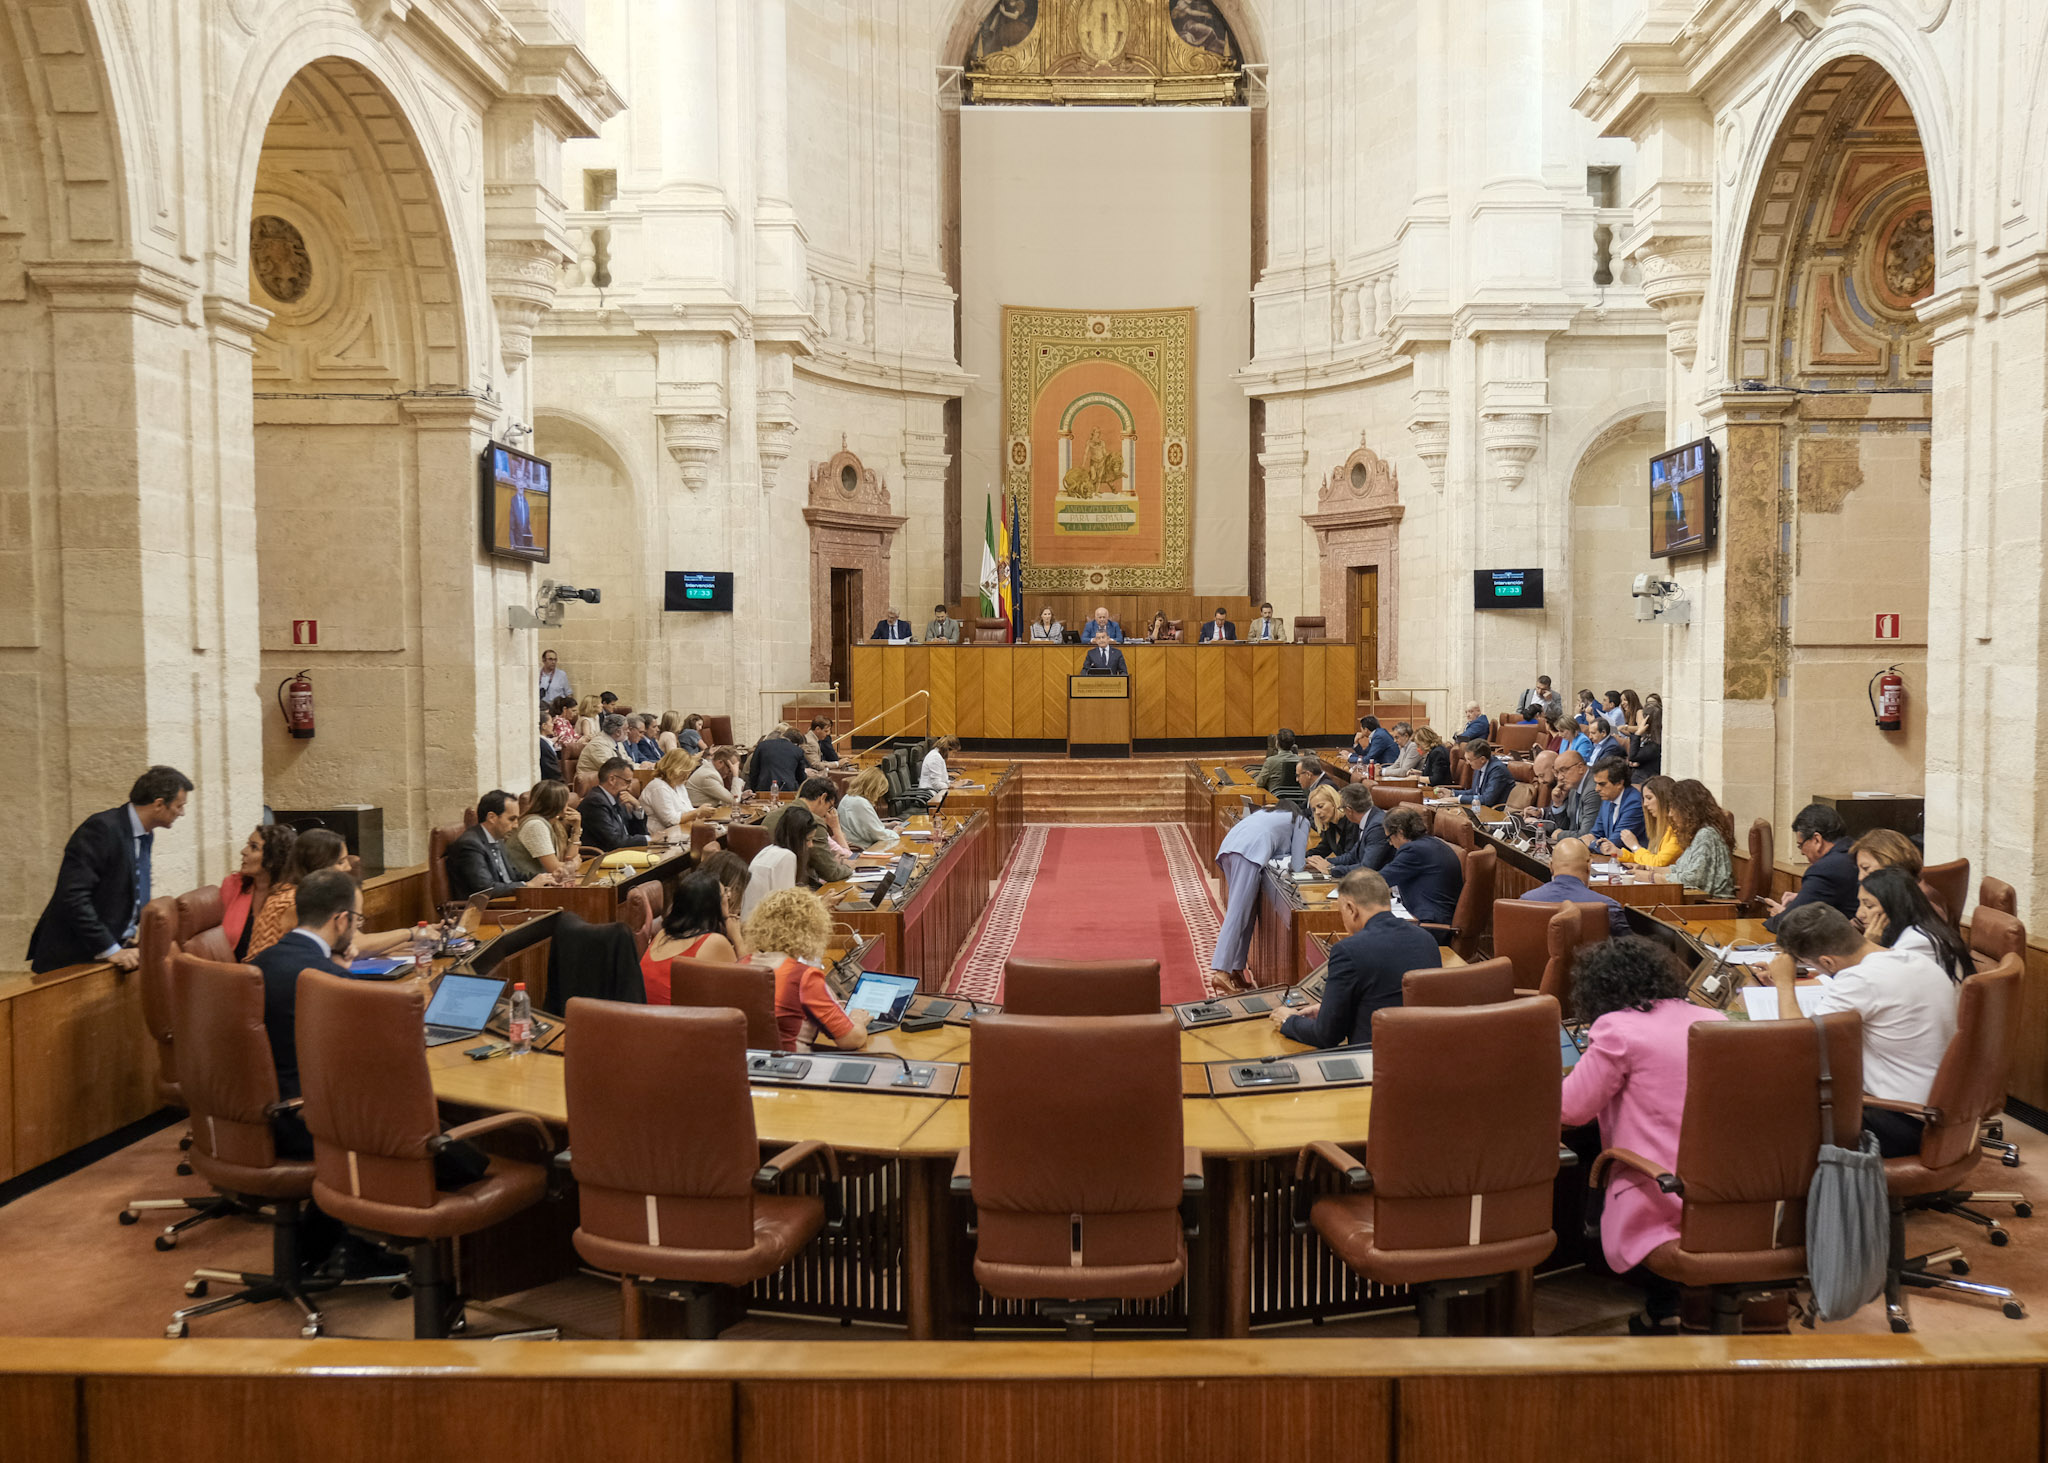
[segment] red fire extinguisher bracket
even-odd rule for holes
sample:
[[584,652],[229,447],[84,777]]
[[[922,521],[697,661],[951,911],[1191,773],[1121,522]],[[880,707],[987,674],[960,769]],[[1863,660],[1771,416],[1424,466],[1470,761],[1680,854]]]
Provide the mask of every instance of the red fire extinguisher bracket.
[[312,739],[316,733],[313,690],[307,671],[301,670],[296,676],[282,681],[277,688],[277,699],[290,737],[301,740]]
[[1893,665],[1873,675],[1867,690],[1877,729],[1888,732],[1897,732],[1903,730],[1903,715],[1906,697],[1904,683],[1897,665]]

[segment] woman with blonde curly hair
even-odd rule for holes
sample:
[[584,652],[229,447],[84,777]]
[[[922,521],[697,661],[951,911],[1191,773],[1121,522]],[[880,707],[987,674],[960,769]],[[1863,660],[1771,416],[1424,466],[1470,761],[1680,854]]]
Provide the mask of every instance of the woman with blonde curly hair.
[[747,919],[743,931],[746,942],[774,965],[776,1020],[783,1050],[795,1051],[822,1044],[850,1051],[867,1045],[868,1012],[847,1012],[832,994],[822,968],[832,922],[823,902],[808,889],[792,888],[774,891],[761,901]]

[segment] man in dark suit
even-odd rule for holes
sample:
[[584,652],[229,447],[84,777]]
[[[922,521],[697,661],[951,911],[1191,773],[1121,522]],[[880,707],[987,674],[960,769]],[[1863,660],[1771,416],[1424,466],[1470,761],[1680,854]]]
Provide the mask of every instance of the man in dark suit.
[[1128,676],[1128,667],[1121,650],[1113,644],[1106,630],[1096,629],[1093,646],[1086,655],[1083,668],[1085,674]]
[[1818,803],[1809,805],[1795,817],[1792,827],[1799,853],[1809,861],[1798,891],[1783,901],[1764,899],[1759,901],[1772,912],[1765,928],[1775,932],[1784,914],[1802,904],[1816,902],[1829,904],[1853,920],[1856,914],[1860,879],[1845,826],[1836,810]]
[[1464,743],[1463,754],[1472,771],[1472,787],[1455,795],[1460,803],[1476,807],[1504,808],[1514,785],[1514,778],[1507,762],[1497,756],[1494,747],[1482,740]]
[[1589,838],[1603,804],[1584,760],[1576,751],[1559,752],[1555,765],[1559,802],[1549,821],[1553,838]]
[[[308,969],[346,978],[350,973],[344,964],[360,918],[361,895],[355,879],[341,870],[323,870],[307,876],[296,885],[297,927],[249,961],[263,975],[265,1027],[277,1073],[280,1100],[301,1096],[300,1074],[296,1051],[296,988],[300,974]],[[274,1115],[272,1122],[279,1157],[311,1158],[312,1142],[298,1110]]]
[[1464,882],[1463,865],[1449,845],[1429,834],[1421,811],[1406,806],[1390,811],[1385,820],[1387,836],[1394,853],[1379,871],[1388,886],[1399,894],[1404,906],[1415,921],[1430,924],[1446,924],[1453,917]]
[[1402,1004],[1402,978],[1408,971],[1440,968],[1442,952],[1428,931],[1392,915],[1388,885],[1379,873],[1364,868],[1347,875],[1339,887],[1337,909],[1347,935],[1331,949],[1323,998],[1318,1004],[1295,1011],[1275,1010],[1270,1018],[1285,1037],[1319,1050],[1346,1044],[1356,1047],[1370,1046],[1373,1013]]
[[132,784],[128,804],[90,815],[67,840],[53,893],[34,928],[27,953],[33,971],[40,973],[90,961],[106,961],[124,970],[135,969],[140,956],[132,946],[142,906],[150,900],[153,833],[170,826],[183,814],[192,783],[183,773],[166,766],[152,766]]
[[871,639],[885,643],[906,644],[912,643],[913,633],[911,625],[900,617],[895,609],[891,608],[877,625]]
[[606,852],[622,848],[648,846],[645,815],[632,798],[633,776],[630,765],[624,758],[612,758],[600,770],[598,783],[579,803],[582,820],[582,842]]
[[[1620,846],[1622,831],[1632,832],[1639,843],[1647,843],[1647,827],[1640,792],[1630,786],[1630,775],[1625,760],[1617,755],[1604,758],[1594,764],[1593,781],[1603,805],[1596,818],[1590,841],[1596,845],[1606,841]],[[1854,905],[1854,865],[1850,865],[1851,885],[1850,903]]]
[[1382,726],[1377,717],[1369,715],[1359,719],[1360,732],[1354,737],[1354,746],[1348,757],[1353,763],[1368,763],[1386,766],[1395,762],[1401,754],[1401,747],[1394,736]]
[[1385,813],[1373,801],[1370,787],[1359,782],[1344,786],[1339,795],[1341,814],[1355,830],[1343,851],[1329,859],[1311,858],[1307,860],[1311,867],[1341,880],[1357,869],[1379,870],[1393,853],[1385,832]]
[[1238,637],[1235,624],[1227,619],[1225,609],[1219,607],[1214,613],[1213,620],[1204,626],[1200,636],[1200,643],[1236,641]]
[[1469,703],[1465,709],[1466,723],[1453,739],[1454,742],[1467,742],[1475,740],[1486,740],[1491,734],[1491,724],[1479,703]]
[[[1347,780],[1341,779],[1311,750],[1301,752],[1295,767],[1295,781],[1300,790],[1299,800],[1304,801],[1319,786],[1328,786],[1341,797],[1344,788],[1350,785]],[[1276,788],[1276,795],[1285,796]]]
[[[525,884],[511,872],[502,845],[519,821],[516,801],[505,791],[493,790],[480,797],[477,807],[478,821],[448,846],[443,856],[451,899],[464,901],[481,892],[494,897],[511,892]],[[537,876],[535,883],[547,876]]]
[[756,792],[767,792],[778,789],[785,794],[792,793],[808,778],[801,736],[785,724],[779,723],[756,747],[749,766],[749,786]]
[[543,734],[539,739],[540,774],[542,780],[568,781],[563,775],[558,747]]

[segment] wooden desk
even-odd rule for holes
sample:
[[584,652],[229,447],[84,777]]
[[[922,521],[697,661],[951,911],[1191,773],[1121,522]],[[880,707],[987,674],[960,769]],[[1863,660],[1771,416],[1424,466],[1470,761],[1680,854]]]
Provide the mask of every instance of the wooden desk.
[[[958,825],[941,815],[940,822],[953,831],[943,848],[921,860],[916,882],[905,896],[890,895],[883,910],[837,907],[834,916],[862,934],[881,937],[868,959],[868,968],[916,977],[921,992],[941,992],[954,958],[990,898],[990,885],[999,869],[993,825],[988,812],[978,811]],[[850,885],[828,885],[822,893],[829,905],[854,896]],[[906,829],[930,828],[930,818],[908,819]]]
[[1128,677],[1075,675],[1068,678],[1067,699],[1067,755],[1077,758],[1128,757],[1132,751],[1130,684]]

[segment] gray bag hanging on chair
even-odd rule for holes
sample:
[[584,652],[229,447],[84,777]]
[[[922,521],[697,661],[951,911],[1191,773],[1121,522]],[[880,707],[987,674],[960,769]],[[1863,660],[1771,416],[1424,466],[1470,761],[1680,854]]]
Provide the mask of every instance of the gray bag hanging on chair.
[[1826,1031],[1819,1018],[1811,1018],[1819,1044],[1819,1100],[1821,1124],[1817,1166],[1809,1188],[1806,1217],[1807,1261],[1814,1311],[1821,1320],[1844,1320],[1883,1292],[1889,1245],[1889,1199],[1876,1136],[1862,1130],[1858,1151],[1835,1145],[1832,1088]]

